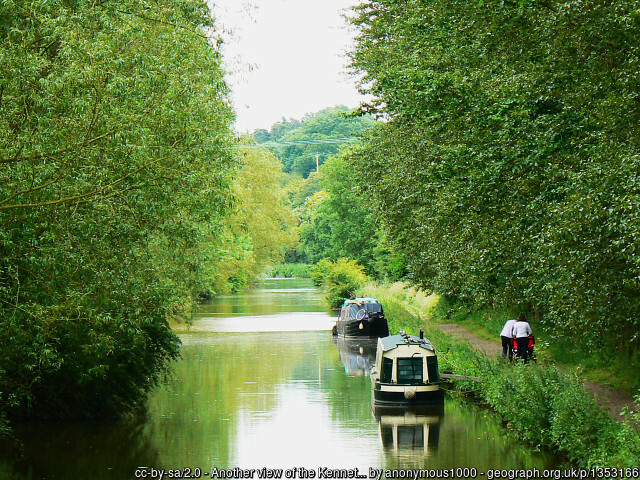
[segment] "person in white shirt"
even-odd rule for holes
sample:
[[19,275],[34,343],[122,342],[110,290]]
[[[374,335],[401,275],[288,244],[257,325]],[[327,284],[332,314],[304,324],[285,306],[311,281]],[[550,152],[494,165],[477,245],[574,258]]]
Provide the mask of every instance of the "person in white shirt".
[[529,359],[529,336],[532,335],[532,330],[530,324],[528,323],[524,314],[520,314],[513,326],[512,337],[516,339],[518,357],[523,359],[526,364]]
[[513,334],[513,327],[516,322],[515,318],[506,321],[500,334],[502,343],[502,356],[507,357],[508,355],[509,360],[513,360],[513,346],[512,342]]

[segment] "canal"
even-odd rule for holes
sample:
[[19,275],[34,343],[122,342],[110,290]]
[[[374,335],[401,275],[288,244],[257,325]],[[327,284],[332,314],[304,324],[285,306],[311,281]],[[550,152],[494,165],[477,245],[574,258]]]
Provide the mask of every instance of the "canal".
[[115,480],[135,478],[175,478],[190,472],[191,478],[209,478],[228,473],[237,478],[261,478],[262,474],[294,478],[318,478],[318,474],[355,472],[368,478],[370,469],[424,469],[457,474],[474,473],[480,478],[491,469],[554,469],[558,462],[552,456],[531,450],[506,437],[498,419],[488,412],[448,395],[443,410],[422,415],[374,416],[371,411],[368,367],[373,355],[365,345],[337,340],[329,333],[335,319],[307,280],[268,279],[258,288],[245,294],[221,296],[203,305],[190,328],[181,328],[182,355],[166,385],[151,395],[146,413],[134,419],[120,422],[77,424],[39,424],[22,427],[15,432],[23,442],[21,449],[0,452],[0,478],[9,480],[42,479],[80,479]]

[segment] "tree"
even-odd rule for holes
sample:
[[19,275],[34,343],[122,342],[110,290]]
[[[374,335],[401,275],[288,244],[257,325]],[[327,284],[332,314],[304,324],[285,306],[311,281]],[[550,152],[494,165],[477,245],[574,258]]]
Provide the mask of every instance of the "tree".
[[[283,162],[285,172],[299,174],[306,178],[331,156],[335,155],[343,144],[357,137],[374,123],[370,117],[349,117],[350,110],[344,105],[325,109],[319,112],[305,116],[301,121],[294,120],[288,121],[284,120],[272,126],[269,140],[283,144],[270,147]],[[265,138],[264,132],[257,131],[253,133],[257,141]]]
[[140,405],[167,371],[170,361],[179,355],[179,340],[168,327],[168,317],[187,314],[191,300],[213,282],[223,254],[221,235],[230,206],[230,175],[234,161],[230,153],[232,113],[228,104],[218,48],[212,45],[213,22],[205,2],[186,0],[174,2],[131,2],[123,0],[102,3],[7,0],[0,5],[0,296],[0,416],[77,418],[123,415]]
[[227,220],[227,233],[228,251],[232,253],[226,260],[218,280],[218,289],[238,290],[264,273],[266,266],[281,262],[286,251],[297,242],[296,219],[283,184],[282,164],[269,150],[257,148],[248,148],[242,150],[239,168],[234,177],[233,191],[236,204],[233,213]]
[[354,24],[360,31],[351,57],[353,69],[363,74],[360,89],[374,99],[361,111],[386,118],[353,158],[357,178],[362,184],[373,175],[379,181],[368,190],[390,227],[390,233],[402,247],[414,280],[426,287],[476,305],[503,304],[513,309],[530,309],[550,331],[565,338],[577,336],[592,346],[625,344],[630,352],[637,348],[640,288],[637,233],[640,229],[636,212],[640,199],[637,180],[640,107],[637,95],[640,68],[638,16],[634,2],[550,2],[403,2],[382,0],[361,2],[355,9]]
[[[306,260],[315,264],[324,258],[335,262],[340,258],[353,259],[366,268],[367,274],[382,279],[397,280],[404,275],[403,260],[397,256],[393,242],[389,241],[385,233],[385,226],[367,196],[362,194],[363,186],[354,180],[350,167],[350,150],[345,150],[341,155],[333,157],[324,165],[319,174],[311,174],[306,182],[312,183],[315,178],[320,179],[321,190],[309,197],[301,209],[300,244],[298,248]],[[368,183],[375,183],[375,178],[369,178]]]

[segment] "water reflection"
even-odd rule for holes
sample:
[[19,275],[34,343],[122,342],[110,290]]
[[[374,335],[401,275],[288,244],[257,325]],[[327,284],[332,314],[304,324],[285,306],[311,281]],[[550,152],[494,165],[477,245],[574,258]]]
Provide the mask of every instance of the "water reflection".
[[156,464],[160,462],[161,453],[153,439],[148,434],[146,418],[142,415],[129,420],[116,422],[68,423],[35,423],[16,428],[15,433],[20,440],[14,443],[5,442],[0,448],[0,478],[7,480],[29,479],[66,480],[70,478],[114,479],[129,479],[141,461]]
[[222,295],[206,302],[201,305],[193,323],[187,330],[194,332],[255,332],[330,331],[336,320],[328,310],[325,301],[312,285],[310,279],[291,279],[271,278],[266,280],[261,287],[241,295]]
[[[473,467],[479,470],[493,468],[549,468],[556,463],[553,458],[534,453],[505,437],[498,419],[453,397],[447,397],[443,415],[373,413],[370,406],[371,391],[368,370],[374,349],[360,343],[335,340],[326,326],[335,322],[316,293],[303,284],[301,293],[282,281],[273,281],[256,293],[230,297],[227,302],[206,305],[190,330],[181,332],[183,355],[167,385],[150,395],[147,415],[134,421],[100,424],[35,425],[15,431],[23,443],[21,448],[0,448],[0,476],[3,480],[62,479],[120,480],[134,478],[136,469],[142,466],[159,469],[198,468],[207,473],[214,468],[360,468],[361,473],[370,468],[436,468]],[[296,311],[293,302],[315,305],[312,311]],[[229,312],[243,310],[236,316]]]
[[273,316],[284,313],[319,313],[326,316],[327,310],[326,302],[313,286],[312,282],[308,279],[293,279],[269,278],[258,288],[242,294],[231,294],[218,296],[201,304],[197,317],[197,321],[208,318],[266,315]]
[[377,338],[348,338],[334,335],[333,340],[338,349],[340,359],[343,365],[346,374],[354,376],[368,376],[370,368],[375,362]]
[[428,457],[437,452],[438,448],[440,432],[440,424],[444,414],[444,407],[436,406],[429,408],[420,411],[390,412],[377,416],[382,444],[386,455],[398,458],[405,457]]
[[[316,467],[331,465],[349,466],[377,464],[380,452],[375,424],[366,401],[369,393],[368,379],[351,379],[342,373],[329,331],[311,332],[265,332],[257,334],[231,333],[191,333],[183,335],[184,360],[177,366],[175,378],[169,387],[153,395],[149,407],[156,414],[150,420],[156,435],[165,439],[165,450],[172,452],[188,451],[203,464],[218,468],[279,467],[295,466]],[[208,440],[215,438],[215,446]]]

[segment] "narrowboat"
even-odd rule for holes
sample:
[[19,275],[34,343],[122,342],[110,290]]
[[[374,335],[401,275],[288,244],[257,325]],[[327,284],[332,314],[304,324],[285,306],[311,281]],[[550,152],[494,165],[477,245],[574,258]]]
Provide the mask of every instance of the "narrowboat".
[[375,409],[379,407],[411,407],[442,404],[444,400],[444,394],[440,387],[437,355],[433,346],[424,336],[421,329],[420,336],[407,335],[403,330],[400,334],[384,337],[378,339],[375,363],[370,372],[370,377],[372,384],[372,405]]
[[389,335],[389,330],[382,306],[377,299],[369,297],[357,297],[359,298],[345,300],[340,310],[339,317],[333,330],[334,334],[346,337],[384,337]]

